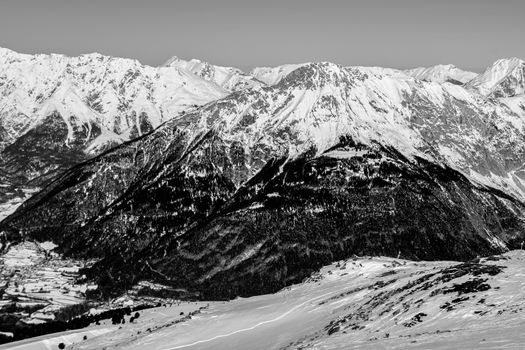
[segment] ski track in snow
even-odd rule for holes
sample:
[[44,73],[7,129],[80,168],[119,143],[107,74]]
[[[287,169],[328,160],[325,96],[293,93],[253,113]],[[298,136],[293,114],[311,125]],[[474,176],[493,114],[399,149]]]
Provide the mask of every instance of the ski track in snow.
[[256,325],[246,328],[234,331],[229,333],[216,336],[208,339],[202,340],[187,344],[181,345],[174,347],[169,347],[161,350],[172,350],[190,347],[196,345],[213,341],[217,339],[224,338],[240,333],[253,330],[256,328],[266,324],[272,323],[280,320],[284,318],[305,305],[314,301],[322,298],[331,294],[338,293],[336,292],[329,292],[306,301],[296,306],[284,313],[277,317],[273,319],[257,323]]

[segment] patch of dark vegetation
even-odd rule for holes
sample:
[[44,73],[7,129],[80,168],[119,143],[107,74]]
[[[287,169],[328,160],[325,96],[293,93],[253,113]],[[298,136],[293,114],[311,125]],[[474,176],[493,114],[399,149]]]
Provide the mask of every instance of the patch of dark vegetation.
[[491,265],[476,263],[469,263],[467,262],[450,267],[443,270],[442,271],[443,276],[439,278],[444,283],[457,278],[464,276],[468,274],[475,276],[479,276],[483,274],[486,274],[490,276],[495,276],[503,271],[504,266]]
[[368,289],[373,289],[375,290],[383,288],[397,281],[396,279],[392,279],[387,281],[381,280],[377,281],[375,284],[371,285]]
[[331,321],[328,325],[324,327],[325,330],[329,336],[337,332],[341,331],[342,330],[344,325],[344,329],[357,330],[361,330],[365,328],[365,326],[357,323],[345,324],[352,318],[346,317],[341,317],[339,318]]
[[445,309],[446,311],[450,311],[455,310],[458,305],[462,303],[462,302],[470,299],[470,297],[466,296],[467,297],[462,297],[456,298],[440,306],[441,309]]
[[484,258],[487,261],[494,261],[507,260],[511,259],[509,257],[501,255],[494,255]]
[[[7,322],[7,320],[0,315],[0,323],[2,331],[13,333],[13,337],[4,338],[0,337],[0,344],[53,333],[84,328],[93,323],[100,324],[100,321],[108,319],[121,321],[113,324],[119,324],[124,319],[124,315],[130,314],[132,308],[126,307],[102,312],[96,315],[89,315],[85,314],[69,319],[62,317],[62,320],[55,320],[39,324],[27,324],[20,322],[18,317],[11,315],[11,321]],[[141,310],[160,306],[160,304],[142,305],[133,308],[133,310]]]
[[453,303],[459,303],[470,299],[471,298],[467,296],[465,297],[460,297],[456,298],[451,301]]
[[453,293],[457,292],[459,296],[463,294],[480,292],[485,291],[491,289],[490,285],[486,283],[487,279],[479,278],[474,278],[463,283],[457,284],[453,284],[453,286],[449,288],[443,290],[443,294]]
[[39,303],[28,305],[20,305],[16,302],[10,302],[0,307],[0,314],[5,313],[26,313],[30,314],[36,311],[41,309],[47,305],[45,304],[37,304]]
[[[502,272],[505,267],[504,266],[488,265],[484,264],[467,262],[452,266],[448,268],[441,270],[441,274],[433,280],[425,284],[422,288],[427,289],[432,286],[449,282],[453,280],[467,275],[478,276],[485,274],[490,276],[494,276]],[[434,296],[440,293],[451,293],[450,289],[437,289],[432,292],[431,296]],[[469,290],[466,285],[464,291]]]
[[168,287],[159,289],[155,289],[148,286],[145,286],[140,288],[137,292],[137,296],[144,296],[156,298],[167,299],[195,300],[199,299],[198,293],[192,292],[188,292],[187,290],[176,288],[172,288]]
[[423,322],[423,317],[426,317],[427,315],[427,314],[422,312],[415,315],[408,321],[404,323],[403,322],[403,326],[408,327],[412,327],[417,324]]
[[473,314],[476,314],[480,316],[482,316],[488,313],[490,311],[484,310],[486,311],[481,310],[477,310],[473,312],[475,313]]
[[80,315],[86,312],[93,307],[93,303],[85,302],[83,303],[68,305],[63,307],[55,314],[55,318],[57,321],[68,322]]
[[362,287],[360,287],[354,288],[349,290],[321,301],[318,305],[323,305],[329,302],[340,299],[348,295],[356,293],[368,288],[365,286]]
[[[182,323],[192,319],[193,316],[201,313],[202,311],[203,310],[208,308],[208,306],[203,306],[196,310],[192,311],[187,314],[186,316],[164,324],[155,326],[146,330],[149,334],[150,333],[157,330],[170,327],[176,324]],[[181,313],[182,316],[185,313]]]
[[393,275],[397,273],[395,270],[389,270],[384,272],[377,276],[380,277],[384,277]]

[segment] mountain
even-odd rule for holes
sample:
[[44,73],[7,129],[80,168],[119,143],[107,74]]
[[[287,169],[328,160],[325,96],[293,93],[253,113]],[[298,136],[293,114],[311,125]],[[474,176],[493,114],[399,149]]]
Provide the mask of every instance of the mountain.
[[257,86],[238,91],[167,121],[153,132],[123,144],[64,172],[0,224],[3,246],[26,239],[52,240],[63,254],[99,260],[86,274],[97,281],[101,293],[114,293],[145,279],[170,285],[185,295],[218,299],[272,292],[306,277],[322,265],[357,254],[382,255],[431,260],[465,260],[517,248],[525,238],[523,177],[524,151],[522,117],[497,100],[488,101],[458,85],[420,81],[400,72],[373,68],[347,68],[329,63],[311,63],[298,66],[272,86]]
[[263,82],[270,86],[276,84],[283,78],[293,71],[306,64],[286,64],[288,65],[283,65],[275,67],[257,67],[253,69],[250,73],[250,75]]
[[243,72],[238,68],[218,66],[195,59],[188,61],[183,60],[177,57],[172,57],[162,66],[167,67],[178,67],[189,71],[205,80],[212,82],[224,89],[231,92],[264,85],[264,84],[253,76]]
[[465,87],[471,91],[478,93],[488,99],[496,99],[505,105],[511,110],[518,115],[525,116],[525,61],[517,58],[511,58],[509,59],[501,59],[497,61],[491,66],[486,69],[484,73],[467,83]]
[[507,59],[501,59],[497,61],[491,66],[487,68],[485,72],[476,77],[467,84],[467,88],[474,90],[485,96],[489,96],[498,98],[503,97],[512,97],[525,93],[525,61],[517,58],[511,58]]
[[[116,58],[96,54],[90,54],[77,57],[68,57],[61,55],[31,55],[19,54],[6,49],[0,49],[0,82],[2,106],[0,117],[2,129],[9,136],[2,140],[3,148],[37,125],[54,112],[58,112],[68,130],[67,142],[75,142],[74,129],[89,129],[89,124],[93,123],[108,133],[119,135],[124,139],[129,139],[150,131],[164,121],[193,105],[200,105],[225,95],[225,91],[185,70],[174,67],[150,67],[142,65],[137,60]],[[100,135],[90,135],[94,141]]]
[[479,74],[472,72],[464,71],[454,66],[454,65],[449,64],[447,65],[438,65],[426,68],[424,67],[406,70],[404,72],[409,75],[419,80],[430,81],[441,83],[448,82],[456,84],[461,85],[475,78]]
[[68,57],[61,55],[27,55],[0,48],[0,183],[0,204],[18,203],[27,195],[23,192],[33,191],[65,169],[123,142],[148,133],[170,118],[175,118],[187,110],[225,96],[228,92],[216,84],[200,78],[191,72],[177,67],[147,67],[135,60],[109,57],[98,54],[90,54],[77,57]]

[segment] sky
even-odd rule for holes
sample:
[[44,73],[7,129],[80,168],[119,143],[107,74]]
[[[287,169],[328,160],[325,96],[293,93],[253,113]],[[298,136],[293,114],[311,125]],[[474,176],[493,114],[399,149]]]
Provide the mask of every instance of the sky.
[[73,55],[94,52],[115,56],[135,58],[147,65],[160,65],[174,55],[184,59],[196,58],[220,65],[233,66],[247,70],[257,66],[274,66],[282,64],[315,61],[330,61],[347,66],[356,65],[407,68],[451,63],[463,69],[481,71],[497,59],[508,57],[525,58],[525,0],[519,0],[314,0],[190,0],[186,1],[148,0],[0,0],[0,46],[24,53],[58,53]]

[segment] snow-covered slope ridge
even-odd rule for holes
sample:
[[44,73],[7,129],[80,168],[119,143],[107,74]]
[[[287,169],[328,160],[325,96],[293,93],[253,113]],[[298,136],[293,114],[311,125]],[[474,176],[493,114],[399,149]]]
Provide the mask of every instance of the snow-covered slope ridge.
[[258,86],[261,86],[265,84],[254,76],[246,74],[237,68],[213,65],[207,62],[204,62],[197,59],[192,59],[189,61],[183,60],[177,57],[172,57],[162,66],[167,67],[178,67],[186,70],[208,81],[212,82],[229,91],[236,91]]
[[430,67],[421,67],[413,69],[405,70],[405,73],[417,79],[421,80],[437,82],[439,83],[450,82],[458,84],[463,84],[475,78],[478,74],[477,73],[461,70],[453,65],[449,64],[447,65],[438,65]]

